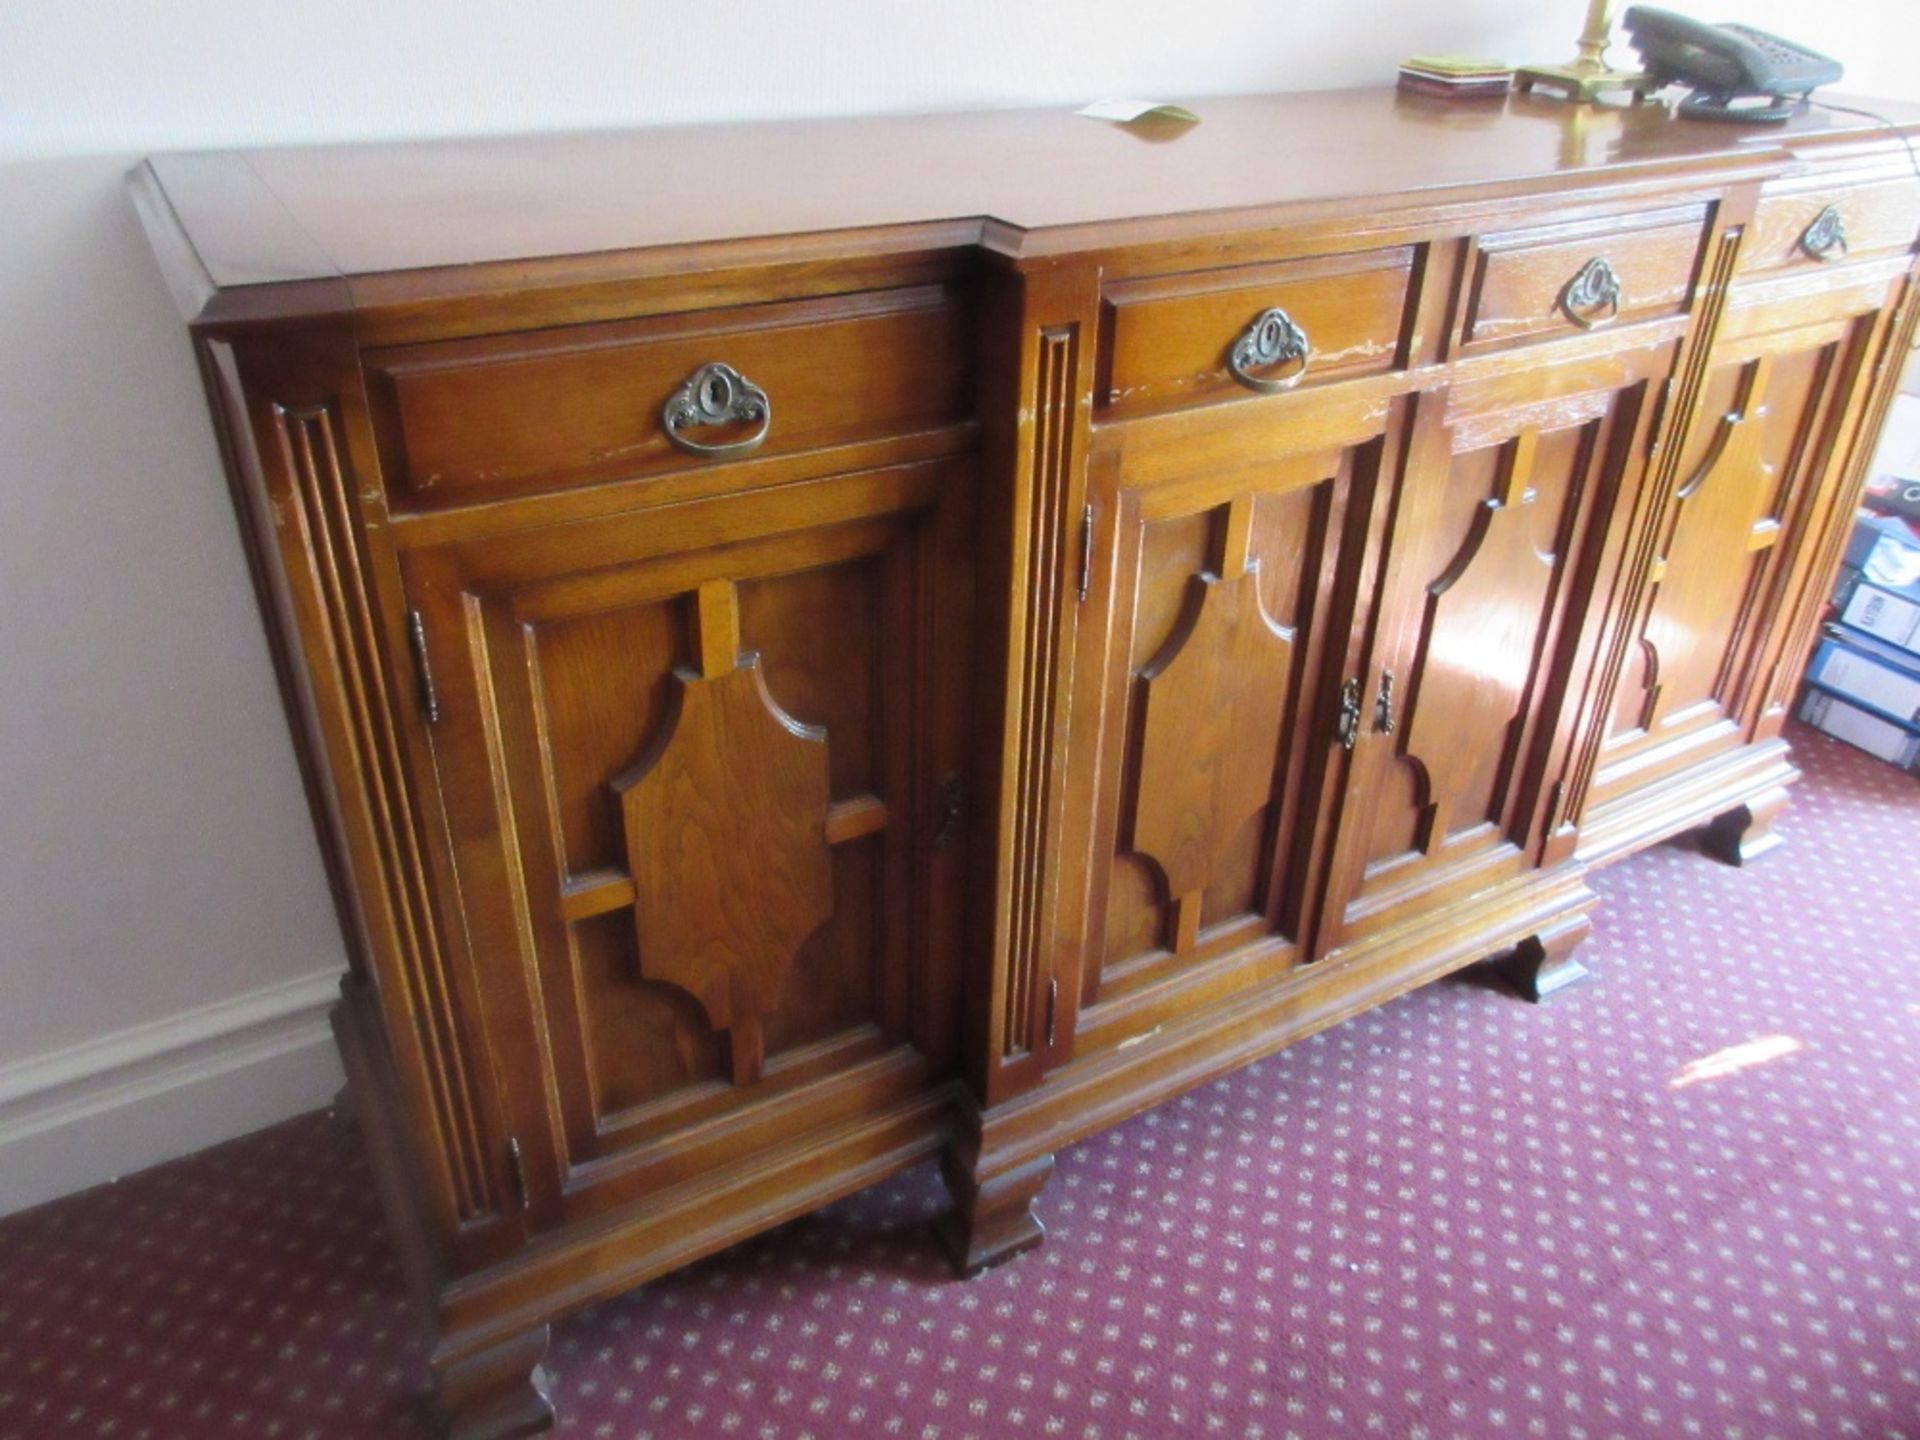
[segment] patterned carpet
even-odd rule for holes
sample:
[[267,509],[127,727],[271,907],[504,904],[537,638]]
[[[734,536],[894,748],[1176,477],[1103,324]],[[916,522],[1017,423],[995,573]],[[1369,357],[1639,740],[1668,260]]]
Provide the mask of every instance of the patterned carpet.
[[[1920,943],[1911,926],[1920,864],[1920,784],[1804,731],[1797,739],[1808,776],[1783,824],[1789,847],[1741,873],[1672,844],[1602,874],[1590,986],[1535,1009],[1470,974],[1426,989],[1064,1153],[1040,1208],[1053,1233],[1045,1249],[967,1285],[950,1280],[925,1233],[943,1198],[930,1166],[561,1324],[551,1359],[564,1436],[853,1440],[857,1437],[1473,1437],[1920,1437]],[[6,1440],[417,1439],[424,1368],[352,1138],[319,1114],[0,1224],[0,1436]]]

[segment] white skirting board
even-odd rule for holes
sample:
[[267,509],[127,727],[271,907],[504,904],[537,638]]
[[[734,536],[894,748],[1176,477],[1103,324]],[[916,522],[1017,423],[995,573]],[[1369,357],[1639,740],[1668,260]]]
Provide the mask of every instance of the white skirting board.
[[338,993],[340,975],[331,970],[265,988],[236,998],[0,1068],[0,1216],[124,1176],[329,1103],[343,1079],[326,1016]]

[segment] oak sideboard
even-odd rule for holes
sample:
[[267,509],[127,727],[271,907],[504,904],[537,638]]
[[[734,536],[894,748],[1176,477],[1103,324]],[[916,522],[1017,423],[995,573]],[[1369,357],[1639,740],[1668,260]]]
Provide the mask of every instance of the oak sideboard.
[[431,1328],[439,1410],[458,1440],[531,1434],[553,1419],[540,1366],[552,1320],[937,1154],[955,1201],[939,1232],[964,1273],[1036,1245],[1056,1149],[1450,970],[1495,957],[1536,998],[1581,977],[1592,867],[1684,830],[1734,864],[1767,850],[1796,769],[1782,732],[1872,445],[1914,328],[1920,185],[1900,135],[1875,119],[1811,109],[1772,129],[1522,98],[1465,105],[1378,90],[1202,100],[1199,123],[1108,124],[1059,109],[159,156],[134,172],[133,197],[193,335],[352,964],[335,1025],[395,1243]]

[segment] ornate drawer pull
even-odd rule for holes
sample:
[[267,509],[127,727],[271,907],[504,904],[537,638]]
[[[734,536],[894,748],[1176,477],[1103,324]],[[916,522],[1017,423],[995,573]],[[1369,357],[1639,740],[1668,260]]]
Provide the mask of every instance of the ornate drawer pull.
[[1596,257],[1587,262],[1565,286],[1559,300],[1559,306],[1568,319],[1583,329],[1592,329],[1610,322],[1619,315],[1622,289],[1619,280],[1606,258]]
[[1808,256],[1821,263],[1835,263],[1848,257],[1848,246],[1844,218],[1836,207],[1829,205],[1822,210],[1808,226],[1799,239],[1799,246]]
[[[661,413],[666,437],[681,450],[708,458],[747,454],[761,445],[769,433],[772,409],[768,395],[734,368],[720,361],[703,364],[666,402]],[[682,432],[687,428],[758,422],[758,428],[751,434],[733,442],[705,443]]]
[[[1283,309],[1276,307],[1267,310],[1255,318],[1229,351],[1228,368],[1236,380],[1260,393],[1277,393],[1293,388],[1307,374],[1312,346],[1305,332]],[[1254,368],[1272,366],[1286,361],[1298,361],[1298,369],[1282,377],[1272,378],[1251,373]]]

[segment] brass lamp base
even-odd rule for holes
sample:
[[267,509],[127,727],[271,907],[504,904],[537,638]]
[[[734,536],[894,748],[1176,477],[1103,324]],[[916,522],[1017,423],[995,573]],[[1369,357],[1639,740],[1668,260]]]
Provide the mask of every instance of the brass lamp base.
[[1617,71],[1605,66],[1577,60],[1563,65],[1521,67],[1514,72],[1514,88],[1521,93],[1532,93],[1536,87],[1556,92],[1563,98],[1578,103],[1589,103],[1606,94],[1631,90],[1639,98],[1648,91],[1648,78],[1644,73]]
[[1631,90],[1637,98],[1644,98],[1650,89],[1646,75],[1616,70],[1606,63],[1606,52],[1611,32],[1611,0],[1589,0],[1584,30],[1576,44],[1577,58],[1560,65],[1519,67],[1515,72],[1514,87],[1524,94],[1539,89],[1549,90],[1574,103],[1591,103],[1604,94]]

